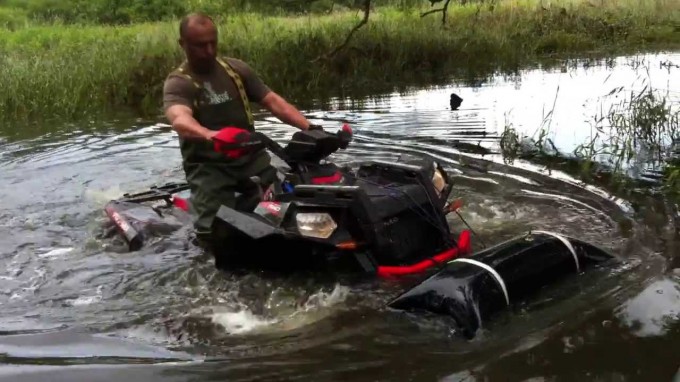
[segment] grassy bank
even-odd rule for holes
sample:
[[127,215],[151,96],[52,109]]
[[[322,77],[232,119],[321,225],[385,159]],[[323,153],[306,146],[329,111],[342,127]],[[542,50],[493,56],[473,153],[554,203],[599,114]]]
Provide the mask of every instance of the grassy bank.
[[645,86],[642,91],[627,91],[619,87],[606,96],[617,101],[599,114],[592,116],[591,135],[571,152],[559,152],[550,138],[549,126],[541,126],[532,137],[523,137],[511,126],[506,126],[500,141],[501,151],[506,162],[510,163],[519,158],[561,169],[590,184],[595,183],[626,197],[642,188],[654,187],[680,208],[680,106],[669,95],[668,91]]
[[[311,63],[313,59],[338,45],[361,16],[355,12],[340,12],[329,15],[278,17],[252,13],[235,14],[219,20],[222,53],[242,58],[251,64],[274,89],[297,102],[349,92],[367,93],[390,90],[394,85],[436,81],[443,76],[455,75],[475,82],[499,68],[510,70],[548,55],[605,54],[678,47],[680,43],[680,2],[670,0],[628,1],[553,1],[550,9],[543,9],[538,1],[498,1],[495,6],[450,5],[447,27],[442,27],[437,14],[420,18],[420,11],[431,9],[382,7],[374,10],[367,25],[355,34],[349,47],[330,61]],[[0,111],[7,120],[31,117],[52,117],[75,118],[127,107],[147,115],[158,113],[163,78],[182,58],[176,40],[178,22],[174,21],[118,26],[33,24],[14,30],[0,30],[0,74],[3,92],[0,96]]]

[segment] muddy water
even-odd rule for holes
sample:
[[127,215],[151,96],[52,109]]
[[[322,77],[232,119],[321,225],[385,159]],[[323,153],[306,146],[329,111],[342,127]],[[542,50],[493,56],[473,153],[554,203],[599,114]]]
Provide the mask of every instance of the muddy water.
[[[333,130],[346,120],[355,128],[355,142],[347,151],[334,156],[338,162],[350,163],[373,158],[396,159],[401,155],[431,155],[440,160],[455,178],[454,195],[465,199],[462,215],[478,235],[472,238],[477,249],[537,228],[571,234],[606,248],[623,260],[615,268],[565,282],[541,298],[487,325],[474,341],[461,340],[443,318],[400,315],[386,310],[383,305],[405,286],[387,282],[346,285],[314,280],[265,279],[255,276],[233,276],[214,271],[211,261],[189,243],[184,229],[136,253],[125,253],[117,244],[101,238],[102,206],[109,199],[156,184],[182,179],[176,137],[160,122],[123,119],[97,124],[43,126],[38,130],[14,126],[0,133],[0,307],[0,378],[32,380],[172,380],[464,380],[671,380],[680,366],[680,277],[677,234],[658,196],[615,197],[606,190],[579,183],[562,172],[520,161],[509,167],[498,157],[498,138],[508,122],[530,137],[551,110],[550,135],[560,151],[572,151],[591,131],[586,121],[601,103],[614,102],[602,97],[616,87],[642,87],[645,79],[678,101],[678,69],[661,63],[680,63],[679,54],[619,58],[608,66],[579,65],[549,72],[530,68],[511,78],[501,76],[474,89],[455,84],[362,100],[336,100],[329,109],[305,111],[311,118]],[[294,131],[262,114],[257,126],[283,143]],[[448,110],[448,96],[452,91],[465,98],[459,111]],[[454,216],[450,223],[456,231],[466,227]]]

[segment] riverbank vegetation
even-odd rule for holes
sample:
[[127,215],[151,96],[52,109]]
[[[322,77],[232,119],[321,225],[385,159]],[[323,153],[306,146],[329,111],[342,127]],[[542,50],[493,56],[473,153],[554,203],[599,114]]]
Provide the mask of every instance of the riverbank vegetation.
[[655,89],[644,83],[640,90],[629,90],[622,86],[612,90],[602,102],[610,105],[591,118],[591,133],[586,142],[579,145],[571,152],[559,152],[550,138],[549,122],[540,127],[532,137],[522,136],[510,125],[506,126],[500,140],[501,153],[508,164],[518,159],[523,159],[543,164],[550,168],[559,168],[590,184],[598,184],[624,197],[640,188],[646,189],[650,187],[658,190],[674,204],[672,216],[680,213],[680,106],[669,98],[668,90]]
[[189,10],[207,10],[216,16],[221,34],[220,47],[224,54],[239,57],[250,63],[271,86],[298,103],[331,96],[360,95],[393,90],[394,86],[436,83],[453,76],[476,84],[497,70],[513,70],[549,57],[596,55],[603,57],[609,54],[675,48],[680,42],[680,3],[674,0],[624,1],[596,0],[504,0],[448,4],[446,26],[436,14],[422,16],[425,12],[443,6],[443,0],[431,6],[429,1],[403,0],[372,1],[368,22],[354,33],[347,46],[328,59],[318,59],[342,44],[348,33],[364,16],[361,8],[365,1],[316,1],[288,0],[275,3],[255,0],[134,1],[130,0],[32,0],[28,1],[0,0],[0,75],[3,91],[0,95],[0,112],[7,118],[78,118],[128,107],[143,115],[158,115],[162,83],[165,75],[183,59],[177,45],[177,18]]

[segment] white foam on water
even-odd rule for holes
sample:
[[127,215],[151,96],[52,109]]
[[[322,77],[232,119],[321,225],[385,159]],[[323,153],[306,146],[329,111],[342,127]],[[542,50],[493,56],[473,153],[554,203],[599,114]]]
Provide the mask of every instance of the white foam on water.
[[74,299],[70,299],[66,300],[66,303],[73,307],[80,306],[85,306],[97,303],[101,301],[103,296],[102,291],[103,286],[100,285],[97,289],[95,295],[85,296],[80,296]]
[[314,323],[331,315],[334,307],[345,301],[349,293],[349,288],[337,284],[331,292],[319,291],[309,296],[306,302],[290,312],[281,312],[270,317],[265,317],[255,314],[251,310],[244,306],[233,309],[222,307],[215,307],[210,317],[212,323],[222,326],[228,334],[234,334],[257,333],[279,331],[290,331]]
[[541,185],[537,182],[527,177],[522,176],[505,172],[489,171],[488,172],[489,174],[501,176],[507,178],[513,179],[520,182],[531,185],[539,186]]
[[334,289],[329,293],[322,291],[312,294],[302,306],[294,311],[277,325],[277,329],[286,331],[296,329],[319,321],[331,315],[335,311],[332,308],[341,304],[346,300],[349,294],[349,288],[337,284]]
[[258,328],[278,322],[276,319],[265,319],[254,314],[247,309],[235,311],[214,312],[211,317],[212,323],[217,324],[223,327],[227,333],[234,334],[241,334],[253,331]]
[[85,198],[89,201],[96,204],[101,204],[102,206],[106,203],[112,200],[120,198],[123,194],[130,191],[128,190],[124,191],[118,186],[114,186],[104,189],[97,189],[89,188],[85,189],[84,194]]
[[[488,228],[498,226],[502,226],[510,224],[515,224],[519,221],[527,220],[529,218],[537,215],[537,209],[533,206],[518,204],[513,204],[501,205],[494,200],[486,199],[482,201],[474,204],[465,205],[461,208],[460,213],[468,223],[474,227],[478,226],[482,228]],[[453,216],[448,218],[457,221],[459,217]]]
[[47,252],[37,254],[39,258],[46,258],[59,257],[64,255],[73,251],[75,249],[72,247],[69,247],[65,248],[56,248],[52,249],[48,248],[42,248],[37,251],[45,251]]
[[68,303],[72,306],[84,306],[93,304],[98,302],[101,301],[101,296],[82,296],[75,299],[67,300],[67,304]]

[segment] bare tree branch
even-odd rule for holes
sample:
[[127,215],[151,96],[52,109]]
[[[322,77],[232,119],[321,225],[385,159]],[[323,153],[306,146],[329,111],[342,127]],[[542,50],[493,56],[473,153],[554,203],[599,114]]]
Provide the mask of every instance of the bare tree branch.
[[[425,12],[421,14],[421,18],[433,13],[442,12],[442,24],[445,25],[446,23],[447,16],[448,12],[448,7],[451,0],[446,0],[445,3],[442,8],[432,10]],[[437,2],[442,0],[434,1],[430,0],[433,5],[436,1]]]
[[371,4],[371,0],[364,0],[363,9],[364,14],[362,19],[349,33],[346,37],[345,41],[330,52],[322,55],[314,59],[312,62],[316,62],[322,59],[328,59],[334,56],[341,50],[345,48],[349,43],[353,34],[366,24],[368,23],[369,17]]

